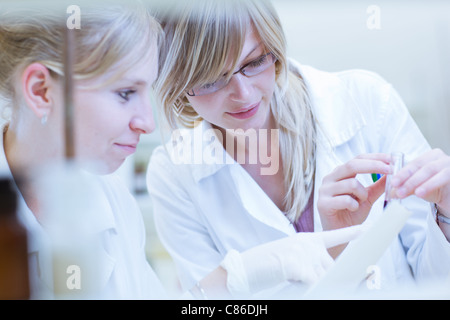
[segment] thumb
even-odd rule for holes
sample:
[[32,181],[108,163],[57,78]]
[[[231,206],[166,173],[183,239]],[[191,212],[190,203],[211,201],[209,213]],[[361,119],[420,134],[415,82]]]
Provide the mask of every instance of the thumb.
[[346,243],[357,238],[362,233],[366,226],[360,225],[354,226],[327,231],[318,232],[317,234],[324,244],[326,248],[330,248],[338,245]]

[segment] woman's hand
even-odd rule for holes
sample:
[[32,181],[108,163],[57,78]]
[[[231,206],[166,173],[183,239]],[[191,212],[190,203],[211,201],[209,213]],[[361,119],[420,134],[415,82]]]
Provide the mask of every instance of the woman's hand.
[[[252,294],[275,286],[286,281],[302,282],[307,285],[311,285],[320,279],[335,262],[326,249],[348,243],[358,237],[364,230],[365,226],[360,225],[336,230],[317,232],[302,232],[277,240],[259,245],[240,253],[234,250],[230,250],[220,265],[227,273],[227,288],[231,294],[235,296]],[[212,272],[218,275],[221,269],[217,269]],[[203,288],[207,285],[206,281],[201,280]]]
[[390,154],[363,154],[338,167],[330,174],[325,177],[319,190],[318,209],[321,219],[322,225],[324,230],[331,230],[361,224],[366,218],[374,202],[384,193],[386,176],[384,176],[372,185],[365,187],[356,179],[356,174],[364,174],[377,173],[387,175],[390,171],[389,163],[390,159]]
[[403,167],[392,179],[391,184],[393,188],[396,188],[396,196],[401,199],[414,194],[418,197],[423,199],[429,202],[436,203],[441,214],[450,217],[450,157],[439,149],[433,149],[420,156]]

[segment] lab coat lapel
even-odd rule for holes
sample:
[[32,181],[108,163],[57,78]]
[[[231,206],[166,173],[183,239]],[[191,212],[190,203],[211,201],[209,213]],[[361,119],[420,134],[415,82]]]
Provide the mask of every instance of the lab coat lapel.
[[256,219],[270,226],[283,232],[288,235],[293,234],[296,232],[293,226],[283,213],[273,202],[250,175],[245,170],[243,167],[236,163],[235,165],[229,165],[231,176],[235,184],[238,195],[244,207],[249,214]]
[[173,142],[166,145],[172,160],[175,163],[184,163],[190,165],[193,178],[197,183],[202,179],[213,175],[228,164],[231,164],[235,161],[230,157],[221,144],[221,134],[218,130],[213,128],[207,121],[201,121],[201,123],[192,129],[180,129],[178,132],[182,138],[182,143],[175,141],[175,147]]

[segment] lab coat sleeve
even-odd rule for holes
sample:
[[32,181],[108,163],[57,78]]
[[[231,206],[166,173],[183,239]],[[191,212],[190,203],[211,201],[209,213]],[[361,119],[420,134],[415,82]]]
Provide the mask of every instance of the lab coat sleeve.
[[[401,202],[413,213],[399,236],[406,253],[407,260],[410,265],[416,280],[439,280],[448,277],[450,270],[450,245],[432,218],[430,204],[414,196],[411,196]],[[384,86],[384,91],[380,96],[383,100],[378,114],[377,129],[380,140],[380,150],[386,150],[390,152],[399,151],[405,153],[405,163],[414,159],[431,149],[429,145],[412,118],[402,100],[394,89],[390,86]]]
[[183,290],[190,290],[199,280],[218,267],[222,258],[209,234],[201,215],[196,209],[189,189],[185,186],[193,183],[189,170],[182,170],[179,166],[172,163],[167,153],[163,147],[159,147],[153,152],[147,173],[147,188],[152,200],[156,230],[162,243],[174,261]]

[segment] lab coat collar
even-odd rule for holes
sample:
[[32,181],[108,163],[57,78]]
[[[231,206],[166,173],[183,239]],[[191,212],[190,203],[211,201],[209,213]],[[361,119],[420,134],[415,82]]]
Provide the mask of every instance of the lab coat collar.
[[206,121],[202,121],[194,130],[194,137],[193,141],[199,141],[199,138],[195,136],[202,134],[202,144],[196,144],[195,147],[196,155],[202,155],[202,164],[196,164],[193,168],[193,174],[194,178],[197,182],[206,177],[213,175],[221,169],[228,165],[233,164],[233,165],[237,164],[233,158],[229,155],[223,147],[222,142],[223,139],[222,134],[218,129],[214,129],[210,123]]
[[295,61],[290,59],[290,68],[295,72],[299,73],[304,79],[312,106],[312,110],[318,125],[318,135],[319,141],[327,144],[331,149],[345,143],[351,139],[366,123],[357,104],[354,100],[349,88],[341,79],[338,74],[320,71],[309,66],[302,65]]
[[295,234],[296,232],[294,226],[285,215],[266,194],[253,178],[252,179],[241,165],[229,166],[231,176],[232,176],[236,189],[237,195],[246,211],[252,216],[263,223],[272,227],[288,235]]
[[225,151],[221,142],[221,132],[213,127],[208,121],[201,121],[192,129],[178,129],[173,132],[169,141],[166,145],[166,149],[171,159],[174,164],[186,165],[190,167],[192,175],[196,183],[205,178],[214,174],[225,166],[232,164],[236,164],[235,160]]
[[[42,222],[47,229],[47,223],[57,228],[70,227],[70,225],[81,234],[85,234],[86,236],[97,235],[109,229],[116,229],[114,214],[111,203],[115,199],[108,194],[109,186],[107,176],[96,175],[76,167],[72,168],[70,162],[55,173],[45,174],[41,180],[45,190],[51,190],[50,198],[45,198],[47,206],[45,214],[48,219],[43,219]],[[62,189],[57,187],[62,185]]]

